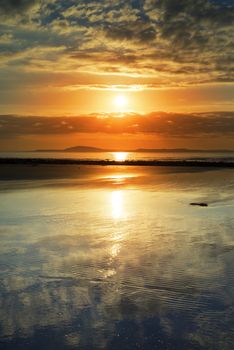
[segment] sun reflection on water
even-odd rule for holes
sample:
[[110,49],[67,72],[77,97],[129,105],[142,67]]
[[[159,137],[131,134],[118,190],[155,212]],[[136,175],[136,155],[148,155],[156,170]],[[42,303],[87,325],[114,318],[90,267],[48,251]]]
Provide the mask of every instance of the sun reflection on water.
[[123,191],[119,190],[118,190],[111,192],[111,199],[112,213],[112,217],[115,219],[119,219],[123,218],[124,214],[123,201]]
[[102,179],[107,180],[109,184],[116,185],[126,185],[130,183],[131,183],[132,179],[136,178],[138,176],[131,174],[113,174],[115,175],[107,176],[103,176]]
[[111,257],[114,258],[118,256],[120,252],[121,246],[121,244],[119,243],[114,244],[111,248],[110,253],[111,253]]
[[[60,180],[51,180],[51,185],[42,187],[43,180],[34,180],[27,191],[21,191],[22,185],[20,181],[16,190],[1,190],[0,211],[0,250],[2,263],[0,291],[6,301],[0,306],[0,341],[4,348],[14,349],[18,348],[33,349],[33,344],[48,342],[48,349],[62,345],[64,349],[117,348],[122,349],[137,343],[144,349],[150,349],[155,340],[161,349],[171,348],[173,343],[177,349],[211,349],[216,345],[216,350],[233,348],[232,330],[233,326],[232,307],[233,270],[231,264],[233,260],[233,233],[232,226],[234,197],[229,193],[233,187],[233,171],[224,170],[200,172],[149,168],[144,170],[121,166],[103,167],[93,176],[93,169],[79,169],[84,186],[70,187],[70,178],[61,186]],[[187,205],[191,200],[208,200],[212,201],[208,211],[197,210]],[[188,197],[188,185],[191,192]]]
[[126,161],[128,156],[128,152],[114,152],[112,153],[115,161],[120,162]]

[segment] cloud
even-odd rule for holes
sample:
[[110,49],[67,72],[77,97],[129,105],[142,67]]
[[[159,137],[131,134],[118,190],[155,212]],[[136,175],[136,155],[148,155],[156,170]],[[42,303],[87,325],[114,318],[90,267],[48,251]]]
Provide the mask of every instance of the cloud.
[[191,137],[222,136],[234,136],[234,112],[226,112],[191,114],[180,114],[156,112],[144,115],[129,113],[122,117],[118,117],[113,114],[101,114],[72,117],[44,117],[34,116],[30,117],[10,116],[0,116],[0,136],[4,138],[11,137],[19,137],[29,135],[63,135],[77,133],[90,133],[119,134],[152,134],[170,137],[180,137],[184,138]]
[[0,0],[0,9],[6,13],[10,15],[11,14],[14,12],[19,12],[27,10],[35,4],[39,0]]
[[12,25],[22,23],[20,24],[25,24],[30,21],[30,18],[39,10],[42,0],[0,0],[0,14],[1,22],[4,23]]
[[[1,63],[3,67],[10,66],[13,61],[20,70],[48,70],[48,65],[53,64],[53,69],[58,72],[62,70],[100,74],[112,73],[122,75],[129,75],[150,76],[156,80],[163,81],[164,86],[177,85],[190,85],[195,81],[199,84],[210,82],[223,83],[233,81],[233,40],[234,6],[222,1],[194,0],[169,0],[117,1],[103,0],[102,2],[82,0],[76,3],[72,0],[42,1],[6,1],[0,0],[0,11],[3,17],[0,28],[3,36],[0,42],[2,57]],[[32,49],[40,52],[40,57],[32,59]],[[24,60],[14,61],[16,57],[24,52]],[[54,47],[62,49],[54,54]],[[53,51],[52,55],[48,55],[48,49]],[[7,14],[7,22],[3,22]]]

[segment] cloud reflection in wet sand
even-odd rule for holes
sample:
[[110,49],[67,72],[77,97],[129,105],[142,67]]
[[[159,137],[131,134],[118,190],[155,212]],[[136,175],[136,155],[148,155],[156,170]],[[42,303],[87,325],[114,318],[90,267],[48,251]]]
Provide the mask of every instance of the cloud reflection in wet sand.
[[[233,287],[234,283],[233,264],[234,250],[233,229],[234,225],[233,210],[234,200],[230,193],[233,188],[233,172],[219,171],[210,175],[206,173],[161,174],[151,169],[144,170],[144,176],[151,179],[151,188],[137,182],[137,178],[113,169],[107,175],[104,169],[97,187],[84,186],[35,188],[24,191],[2,191],[0,210],[1,223],[0,230],[1,243],[0,258],[2,281],[0,288],[3,296],[0,306],[1,342],[4,349],[40,349],[44,341],[52,349],[54,345],[59,349],[157,349],[231,349],[234,343],[232,332],[233,326]],[[191,208],[188,204],[191,198],[212,198],[213,203],[207,208]],[[217,193],[218,181],[222,190]],[[121,175],[121,183],[115,180]]]

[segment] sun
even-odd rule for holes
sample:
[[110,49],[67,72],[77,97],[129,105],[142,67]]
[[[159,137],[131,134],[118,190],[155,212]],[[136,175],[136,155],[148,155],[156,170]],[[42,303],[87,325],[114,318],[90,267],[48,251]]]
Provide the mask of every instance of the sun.
[[115,106],[119,109],[122,109],[126,107],[128,103],[127,98],[123,95],[117,95],[114,100],[114,102]]

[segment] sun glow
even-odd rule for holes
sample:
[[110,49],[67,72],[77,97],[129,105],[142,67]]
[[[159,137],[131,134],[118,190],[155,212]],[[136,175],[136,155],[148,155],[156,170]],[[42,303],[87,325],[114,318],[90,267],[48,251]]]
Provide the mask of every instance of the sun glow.
[[122,162],[126,160],[128,155],[128,152],[113,152],[114,160],[120,162]]
[[117,95],[114,100],[114,102],[115,106],[119,109],[123,109],[127,107],[128,102],[127,98],[123,95]]

